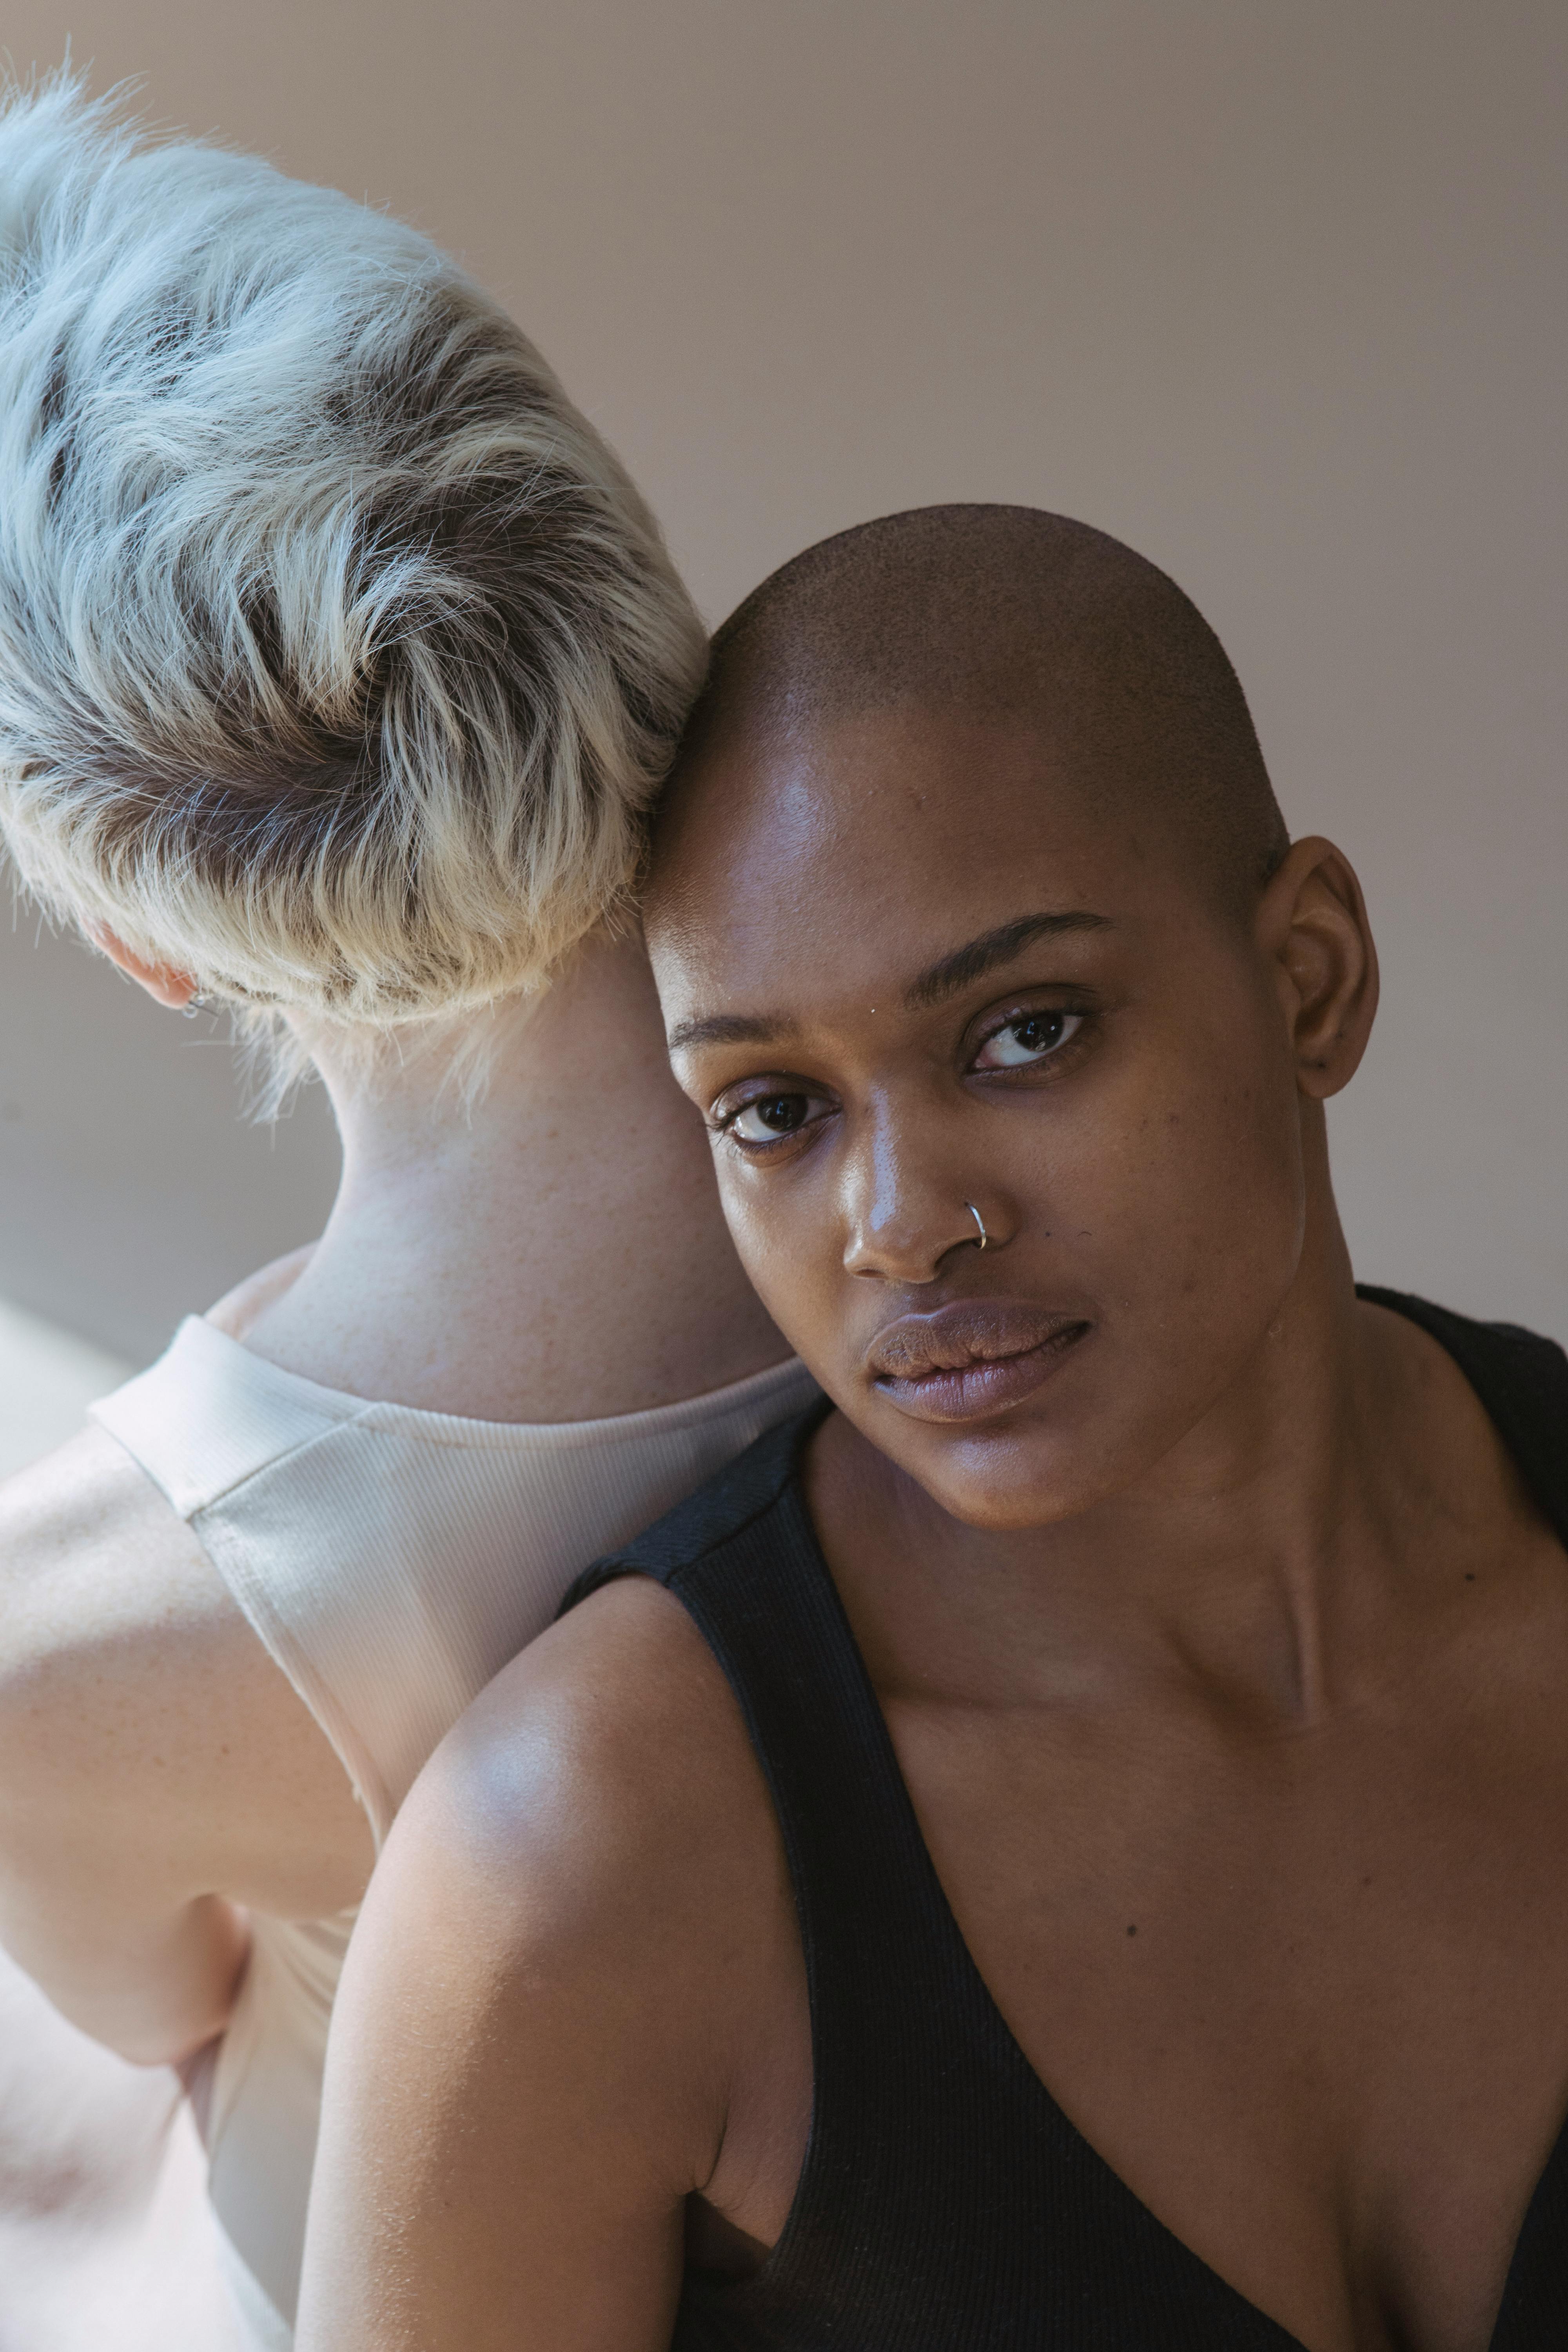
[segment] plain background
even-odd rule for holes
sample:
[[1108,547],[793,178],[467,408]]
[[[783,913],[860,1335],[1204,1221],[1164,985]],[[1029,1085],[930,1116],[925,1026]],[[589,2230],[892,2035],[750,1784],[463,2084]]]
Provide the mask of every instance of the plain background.
[[[1363,1073],[1332,1115],[1338,1181],[1360,1272],[1568,1336],[1562,899],[1568,873],[1564,742],[1564,95],[1568,16],[1560,0],[9,0],[2,36],[18,68],[59,61],[68,37],[98,86],[137,74],[154,118],[237,142],[405,215],[448,245],[510,306],[644,483],[710,617],[805,543],[873,513],[943,499],[1025,500],[1087,517],[1172,570],[1215,622],[1244,677],[1292,831],[1333,834],[1362,870],[1384,956],[1384,1011]],[[274,1132],[240,1125],[226,1049],[208,1025],[163,1015],[70,944],[42,944],[27,917],[0,932],[0,1292],[133,1360],[153,1352],[180,1312],[318,1227],[331,1194],[334,1148],[319,1094]]]

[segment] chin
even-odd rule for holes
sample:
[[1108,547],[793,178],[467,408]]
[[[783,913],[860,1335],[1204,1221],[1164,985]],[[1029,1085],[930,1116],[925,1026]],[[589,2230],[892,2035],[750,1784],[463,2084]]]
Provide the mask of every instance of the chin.
[[1115,1487],[1117,1480],[1095,1476],[1088,1464],[1063,1461],[1060,1442],[1042,1445],[999,1433],[990,1440],[972,1434],[940,1454],[921,1448],[915,1457],[906,1453],[903,1465],[947,1515],[963,1525],[990,1532],[1018,1532],[1047,1528],[1080,1515]]

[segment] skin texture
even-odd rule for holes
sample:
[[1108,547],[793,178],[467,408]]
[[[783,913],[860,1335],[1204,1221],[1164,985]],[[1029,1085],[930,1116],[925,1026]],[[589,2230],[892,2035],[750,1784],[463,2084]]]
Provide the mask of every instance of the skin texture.
[[[658,843],[647,927],[679,1076],[710,1121],[730,1230],[762,1297],[838,1404],[809,1450],[807,1496],[938,1870],[977,1964],[1033,2065],[1090,2141],[1177,2235],[1313,2352],[1484,2352],[1524,2209],[1568,2105],[1568,1583],[1563,1562],[1468,1385],[1423,1332],[1356,1297],[1331,1190],[1322,1104],[1354,1074],[1376,1007],[1375,958],[1355,877],[1331,844],[1303,840],[1244,911],[1223,900],[1134,791],[1106,806],[1047,725],[910,702],[822,722],[712,728],[686,768]],[[773,1822],[737,1708],[677,1603],[629,1582],[597,1594],[510,1668],[438,1754],[402,1818],[367,1905],[339,2008],[301,2316],[300,2352],[656,2352],[668,2345],[684,2230],[710,2260],[745,2265],[782,2231],[805,2147],[812,2060],[801,1955]],[[1047,1376],[957,1420],[891,1388],[877,1349],[941,1308],[990,1338],[1056,1332]],[[1016,938],[1006,960],[967,957],[942,993],[931,968],[1037,914],[1096,918]]]
[[[528,1011],[498,1017],[490,1087],[470,1114],[437,1052],[368,1070],[331,1039],[316,1042],[344,1140],[344,1181],[324,1237],[220,1301],[213,1318],[269,1360],[341,1391],[500,1422],[577,1420],[637,1410],[724,1385],[782,1358],[785,1349],[743,1278],[721,1223],[701,1129],[664,1068],[657,1003],[639,940],[591,942],[553,992]],[[0,1937],[69,2018],[129,2057],[148,2063],[187,2059],[226,2022],[247,1952],[246,1907],[289,1919],[323,1917],[360,1899],[374,1856],[370,1832],[336,1752],[257,1637],[190,1531],[113,1439],[92,1428],[0,1490]],[[109,939],[102,944],[162,1001],[177,1005],[190,988],[182,974],[144,969]],[[616,1074],[611,1097],[582,1087],[584,1060]],[[625,1153],[626,1121],[637,1129],[638,1159]]]

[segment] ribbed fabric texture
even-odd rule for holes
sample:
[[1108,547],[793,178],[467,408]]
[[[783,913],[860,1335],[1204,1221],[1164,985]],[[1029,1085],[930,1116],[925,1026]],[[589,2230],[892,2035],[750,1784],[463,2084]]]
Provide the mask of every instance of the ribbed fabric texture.
[[[797,1362],[668,1408],[587,1423],[514,1426],[426,1412],[337,1393],[273,1366],[199,1318],[189,1318],[159,1362],[91,1409],[193,1528],[252,1626],[334,1744],[381,1842],[421,1766],[480,1688],[551,1620],[568,1580],[596,1553],[624,1539],[816,1392]],[[284,2324],[295,2308],[328,2020],[353,1916],[310,1924],[258,1920],[255,1958],[214,2074],[208,2136],[213,2202],[237,2252]]]
[[[741,2284],[688,2273],[671,2352],[1302,2352],[1295,2338],[1243,2298],[1166,2229],[1094,2151],[1033,2073],[971,1960],[926,1849],[873,1690],[810,1524],[797,1472],[802,1445],[826,1409],[773,1432],[658,1526],[580,1578],[563,1606],[626,1573],[655,1577],[682,1601],[711,1647],[739,1701],[777,1811],[798,1908],[810,1996],[815,2076],[814,2116],[802,2178],[784,2237],[757,2275]],[[1488,1407],[1555,1530],[1568,1544],[1568,1361],[1552,1343],[1379,1291],[1363,1294],[1419,1321],[1451,1350]],[[1568,2341],[1568,2130],[1532,2200],[1513,2261],[1492,2352],[1555,2352]]]

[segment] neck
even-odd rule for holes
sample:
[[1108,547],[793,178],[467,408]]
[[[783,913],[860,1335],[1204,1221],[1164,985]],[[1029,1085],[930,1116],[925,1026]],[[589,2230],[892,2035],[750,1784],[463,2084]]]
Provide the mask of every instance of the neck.
[[702,1126],[669,1077],[657,1003],[640,941],[597,936],[585,943],[548,993],[453,1023],[408,1046],[314,1035],[308,1043],[333,1104],[343,1144],[343,1177],[329,1224],[299,1280],[246,1332],[247,1344],[289,1369],[347,1391],[489,1420],[555,1422],[637,1411],[737,1380],[784,1356],[785,1349],[745,1283],[721,1221]]

